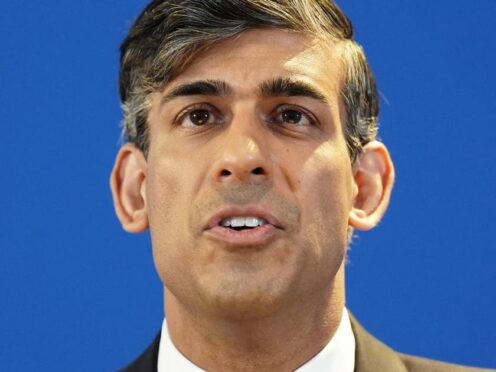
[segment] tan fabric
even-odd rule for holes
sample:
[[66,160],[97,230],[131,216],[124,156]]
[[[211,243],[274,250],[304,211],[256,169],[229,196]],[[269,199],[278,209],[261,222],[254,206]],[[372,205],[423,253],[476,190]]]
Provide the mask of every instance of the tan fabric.
[[356,342],[356,349],[355,372],[496,372],[496,369],[484,369],[460,366],[408,355],[395,352],[391,349],[364,330],[354,317],[350,315],[350,318]]

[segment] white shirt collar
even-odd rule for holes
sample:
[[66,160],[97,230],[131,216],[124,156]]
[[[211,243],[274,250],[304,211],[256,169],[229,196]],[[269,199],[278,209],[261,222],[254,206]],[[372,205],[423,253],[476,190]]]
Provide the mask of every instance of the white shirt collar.
[[[296,372],[316,372],[329,371],[354,372],[355,350],[355,340],[347,310],[344,307],[341,321],[335,334],[326,346],[321,351],[299,368]],[[168,331],[166,319],[164,318],[159,348],[158,361],[158,372],[200,372],[205,371],[189,361],[184,355],[182,355],[172,342]]]
[[355,357],[355,340],[347,310],[348,309],[344,308],[339,326],[331,340],[328,343],[320,352],[295,371],[300,372],[313,372],[331,371],[354,372]]

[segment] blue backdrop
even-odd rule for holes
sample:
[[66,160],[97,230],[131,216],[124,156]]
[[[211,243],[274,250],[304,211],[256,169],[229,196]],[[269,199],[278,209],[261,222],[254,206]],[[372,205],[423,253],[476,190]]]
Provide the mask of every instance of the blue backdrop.
[[[147,345],[158,330],[163,316],[161,284],[154,272],[148,234],[128,235],[122,231],[113,211],[107,179],[118,147],[120,112],[117,90],[118,46],[138,12],[145,6],[145,0],[17,1],[4,1],[0,15],[0,122],[1,134],[0,157],[0,369],[4,371],[111,371],[125,364]],[[496,174],[494,140],[496,133],[496,4],[493,0],[409,1],[373,1],[343,0],[339,2],[355,24],[358,40],[363,44],[378,80],[382,96],[381,138],[388,144],[397,168],[397,181],[390,210],[377,230],[362,234],[353,246],[347,273],[348,306],[370,331],[397,350],[459,363],[496,367],[496,282],[494,233],[496,202]]]

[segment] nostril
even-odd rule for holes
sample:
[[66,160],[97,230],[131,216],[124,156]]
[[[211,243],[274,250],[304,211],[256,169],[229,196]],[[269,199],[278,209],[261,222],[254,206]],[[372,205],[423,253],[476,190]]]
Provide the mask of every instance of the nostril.
[[264,169],[262,167],[258,167],[252,170],[252,174],[257,175],[264,175],[265,173]]
[[232,173],[229,171],[225,169],[224,168],[221,172],[221,176],[230,176]]

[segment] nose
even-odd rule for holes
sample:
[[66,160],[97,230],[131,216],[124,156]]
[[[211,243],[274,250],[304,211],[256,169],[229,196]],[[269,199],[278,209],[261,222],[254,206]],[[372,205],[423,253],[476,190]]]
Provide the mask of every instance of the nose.
[[266,134],[262,125],[253,120],[233,120],[229,126],[219,139],[221,143],[218,144],[219,154],[213,166],[213,175],[216,182],[224,183],[235,181],[246,183],[247,182],[266,182],[272,175],[272,167]]

